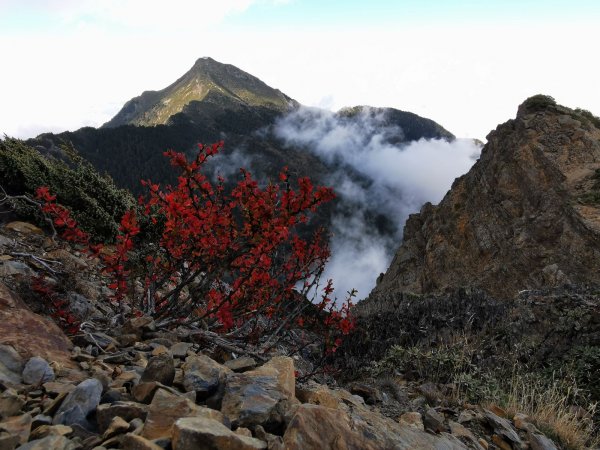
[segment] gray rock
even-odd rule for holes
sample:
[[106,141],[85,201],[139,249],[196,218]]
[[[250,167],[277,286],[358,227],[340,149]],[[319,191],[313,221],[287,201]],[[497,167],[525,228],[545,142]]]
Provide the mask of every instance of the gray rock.
[[20,412],[22,408],[26,404],[24,398],[18,395],[17,392],[11,389],[7,389],[7,390],[0,394],[0,418],[4,418],[16,415]]
[[444,415],[431,408],[428,408],[423,416],[423,421],[425,429],[431,430],[433,432],[438,433],[446,431],[447,427],[444,423]]
[[184,342],[179,342],[171,346],[170,350],[173,357],[181,358],[185,358],[187,355],[187,353],[193,345],[192,343]]
[[225,362],[224,365],[235,372],[243,372],[255,368],[257,365],[256,361],[250,357],[242,357],[234,359]]
[[484,410],[485,417],[494,430],[495,433],[518,446],[518,448],[522,447],[522,442],[518,434],[510,422],[506,419],[501,418],[492,412],[488,410]]
[[175,375],[175,370],[173,358],[167,353],[166,353],[152,357],[149,361],[141,377],[140,382],[150,382],[155,381],[163,384],[167,386],[172,386]]
[[103,388],[101,382],[95,378],[91,378],[79,383],[73,391],[68,394],[58,410],[53,420],[53,424],[62,424],[66,425],[77,424],[81,425],[85,428],[90,426],[86,418],[89,413],[97,408],[101,397]]
[[26,264],[19,261],[10,260],[8,261],[3,261],[0,265],[0,278],[18,275],[23,276],[30,276],[34,274],[33,270]]
[[226,375],[232,373],[230,369],[216,362],[210,358],[204,355],[188,356],[183,367],[184,376],[183,379],[183,385],[186,392],[195,391],[199,398],[204,398],[216,392],[220,384],[224,379]]
[[213,450],[259,450],[267,448],[267,443],[254,438],[240,435],[233,432],[221,423],[212,419],[200,417],[190,417],[176,420],[173,431],[173,447],[179,450]]
[[36,356],[29,359],[23,370],[22,377],[24,383],[32,385],[40,385],[54,380],[55,376],[53,369],[49,366],[48,362],[39,356]]

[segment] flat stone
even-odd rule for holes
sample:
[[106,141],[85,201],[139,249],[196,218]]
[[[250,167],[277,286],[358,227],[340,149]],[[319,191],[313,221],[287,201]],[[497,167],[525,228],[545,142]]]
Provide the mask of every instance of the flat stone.
[[195,391],[199,398],[205,398],[216,392],[219,386],[224,380],[227,375],[233,373],[231,370],[208,357],[204,355],[194,355],[187,357],[183,366],[183,387],[186,392]]
[[32,418],[30,414],[23,414],[23,415],[11,417],[4,420],[0,422],[0,429],[14,435],[18,436],[19,443],[23,444],[27,442],[29,438],[31,430]]
[[255,359],[250,357],[241,357],[235,359],[229,360],[224,363],[224,365],[235,372],[242,372],[253,369],[258,365]]
[[80,447],[75,444],[64,436],[51,435],[44,438],[35,440],[28,443],[19,447],[19,450],[74,450]]
[[14,221],[7,224],[2,228],[13,231],[26,235],[33,234],[39,235],[43,235],[43,230],[36,226],[32,224],[27,222],[18,221]]
[[141,377],[140,382],[149,382],[153,381],[161,383],[167,386],[172,386],[175,375],[175,369],[173,359],[168,352],[150,358],[150,359]]
[[117,416],[129,422],[137,418],[144,420],[146,419],[148,412],[148,406],[139,403],[126,401],[118,401],[111,404],[100,404],[96,409],[96,418],[99,430],[102,433],[107,430],[113,418]]
[[177,450],[259,450],[268,448],[266,442],[254,438],[236,434],[219,422],[212,419],[200,417],[190,417],[177,420],[173,429],[173,448]]
[[42,425],[32,430],[30,437],[31,440],[40,439],[50,435],[61,436],[67,436],[73,433],[73,429],[71,427],[64,425]]
[[303,403],[308,403],[325,406],[330,408],[337,409],[340,402],[339,400],[327,386],[316,384],[309,384],[296,389],[296,398]]
[[106,430],[103,434],[102,439],[106,440],[118,435],[126,433],[129,429],[129,423],[125,420],[118,416],[114,416]]
[[90,378],[78,384],[74,390],[68,394],[56,413],[52,424],[62,424],[67,425],[78,424],[86,428],[90,427],[86,417],[92,411],[96,409],[99,404],[103,388],[101,383],[98,379]]
[[54,380],[55,376],[54,372],[46,360],[38,356],[34,356],[27,361],[23,370],[22,377],[24,383],[32,385],[40,385]]
[[130,433],[127,433],[123,438],[121,445],[124,450],[164,450],[164,448],[145,438],[141,436]]
[[197,405],[192,401],[186,398],[174,394],[164,389],[158,389],[148,409],[148,413],[142,433],[142,436],[148,439],[154,439],[171,436],[172,426],[178,419],[186,417],[207,417],[218,421],[224,423],[225,419],[221,412]]
[[54,381],[50,382],[43,383],[43,388],[47,393],[56,395],[65,393],[67,394],[75,389],[74,385],[70,383],[66,383]]
[[186,357],[189,350],[193,347],[193,343],[183,342],[179,342],[170,347],[170,351],[173,356],[173,357],[180,358],[184,358]]

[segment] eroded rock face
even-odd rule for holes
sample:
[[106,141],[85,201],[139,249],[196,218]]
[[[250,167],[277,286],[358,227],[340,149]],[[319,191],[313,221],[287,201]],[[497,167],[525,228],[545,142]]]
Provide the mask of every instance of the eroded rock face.
[[404,240],[388,270],[371,295],[399,292],[429,293],[465,286],[481,288],[499,298],[511,298],[520,290],[563,284],[567,282],[600,282],[600,189],[600,136],[600,130],[592,120],[573,110],[547,102],[539,106],[530,99],[520,106],[516,119],[506,122],[490,133],[479,160],[467,174],[457,179],[439,205],[426,204],[419,213],[410,216],[404,230]]
[[43,317],[32,312],[21,299],[11,292],[4,284],[0,283],[0,344],[10,345],[22,356],[27,358],[38,355],[48,361],[57,361],[69,366],[73,366],[70,350],[74,347],[71,342],[62,331],[51,319]]

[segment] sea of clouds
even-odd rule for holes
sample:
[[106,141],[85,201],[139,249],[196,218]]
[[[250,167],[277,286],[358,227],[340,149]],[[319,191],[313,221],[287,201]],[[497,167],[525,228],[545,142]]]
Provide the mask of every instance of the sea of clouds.
[[[304,149],[317,155],[334,168],[326,181],[345,202],[346,208],[338,210],[332,220],[332,257],[327,267],[325,277],[333,279],[339,300],[352,288],[358,289],[358,300],[368,295],[380,273],[385,272],[402,239],[402,229],[409,214],[417,212],[425,202],[438,203],[449,189],[455,178],[467,172],[479,156],[482,147],[471,139],[457,139],[450,142],[442,139],[423,139],[402,144],[402,129],[386,120],[385,111],[366,108],[352,117],[317,108],[302,107],[277,121],[273,133],[287,145]],[[373,210],[384,216],[394,230],[383,233],[373,225]],[[348,212],[347,204],[353,205]]]

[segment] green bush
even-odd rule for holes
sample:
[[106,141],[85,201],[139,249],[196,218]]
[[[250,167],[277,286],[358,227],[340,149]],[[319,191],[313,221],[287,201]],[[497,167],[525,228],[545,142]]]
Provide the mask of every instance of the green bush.
[[[57,196],[57,201],[71,210],[74,217],[85,231],[89,232],[97,240],[112,241],[116,234],[120,217],[135,205],[135,200],[128,191],[118,188],[109,177],[100,175],[89,163],[78,156],[74,150],[67,147],[63,149],[65,160],[43,155],[35,149],[26,145],[21,141],[10,137],[0,141],[0,184],[9,195],[26,195],[33,196],[36,189],[41,186],[48,186]],[[37,208],[24,202],[17,201],[13,206],[20,216],[42,223]]]

